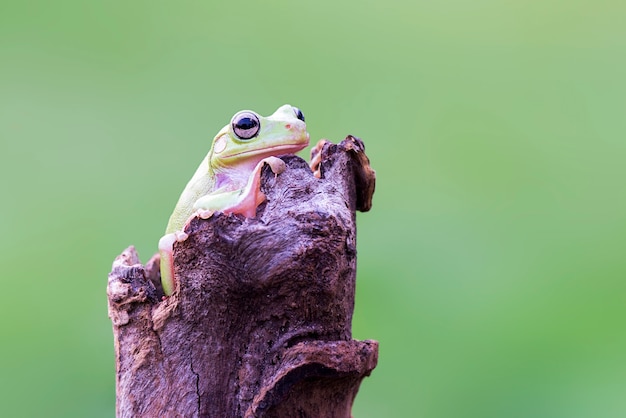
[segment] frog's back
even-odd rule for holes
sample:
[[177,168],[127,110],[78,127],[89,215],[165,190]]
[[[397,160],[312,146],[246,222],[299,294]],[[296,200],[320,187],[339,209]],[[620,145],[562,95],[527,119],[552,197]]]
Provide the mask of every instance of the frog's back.
[[191,217],[194,212],[193,205],[200,197],[204,196],[213,191],[215,184],[214,176],[209,170],[208,155],[202,162],[196,172],[187,185],[181,194],[174,210],[169,220],[166,230],[166,234],[182,230],[187,220]]

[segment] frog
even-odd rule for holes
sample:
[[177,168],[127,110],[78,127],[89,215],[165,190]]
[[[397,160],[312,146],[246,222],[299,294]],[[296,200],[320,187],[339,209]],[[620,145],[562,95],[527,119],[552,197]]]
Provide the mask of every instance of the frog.
[[236,113],[229,124],[223,127],[214,138],[210,149],[189,181],[181,194],[168,222],[164,235],[159,241],[161,281],[165,297],[172,295],[176,288],[176,280],[173,267],[173,246],[175,242],[181,242],[187,239],[187,235],[184,231],[189,222],[196,217],[207,219],[217,212],[228,214],[240,214],[247,218],[255,218],[257,207],[267,199],[260,189],[260,175],[264,166],[268,165],[274,174],[278,175],[285,170],[285,163],[277,156],[295,153],[309,146],[309,134],[306,129],[305,116],[299,108],[286,104],[277,109],[272,115],[264,117],[251,110],[243,110]]

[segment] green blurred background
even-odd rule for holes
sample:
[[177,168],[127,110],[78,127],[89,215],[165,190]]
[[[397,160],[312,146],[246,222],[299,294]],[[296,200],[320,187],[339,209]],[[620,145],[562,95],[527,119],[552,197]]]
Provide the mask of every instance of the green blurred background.
[[114,361],[111,325],[107,315],[105,287],[112,260],[128,245],[135,244],[145,262],[153,253],[180,191],[209,147],[212,137],[239,109],[250,108],[267,115],[286,102],[303,109],[313,141],[323,137],[336,141],[351,133],[364,139],[378,182],[372,212],[358,215],[359,261],[354,337],[380,340],[380,365],[362,386],[354,408],[354,417],[626,417],[626,192],[626,4],[612,1],[326,1],[224,2],[178,1],[68,1],[0,2],[0,237],[1,286],[0,415],[8,417],[109,417],[114,415]]

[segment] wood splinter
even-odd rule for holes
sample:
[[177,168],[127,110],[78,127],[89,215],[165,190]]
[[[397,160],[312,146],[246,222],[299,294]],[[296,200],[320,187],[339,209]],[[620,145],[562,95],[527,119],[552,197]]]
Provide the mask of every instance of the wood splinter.
[[338,145],[322,141],[313,151],[317,178],[304,160],[294,155],[281,157],[288,167],[277,177],[266,166],[262,173],[262,190],[268,200],[259,206],[255,219],[217,213],[208,219],[193,218],[185,230],[190,238],[174,245],[174,272],[180,283],[173,295],[164,299],[160,283],[158,255],[143,266],[132,246],[115,259],[108,283],[109,315],[113,323],[116,357],[117,417],[146,417],[169,416],[194,417],[350,417],[352,405],[361,382],[377,366],[378,342],[353,340],[351,335],[356,273],[356,210],[368,211],[371,207],[375,178],[361,140],[350,135]]

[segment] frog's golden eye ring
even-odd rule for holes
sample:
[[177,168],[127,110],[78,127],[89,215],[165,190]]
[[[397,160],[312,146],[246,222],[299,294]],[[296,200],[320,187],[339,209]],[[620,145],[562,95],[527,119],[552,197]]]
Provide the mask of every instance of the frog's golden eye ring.
[[255,113],[248,111],[243,111],[238,113],[232,118],[231,123],[234,134],[240,139],[244,140],[248,140],[253,138],[257,136],[260,130],[260,122],[258,117]]
[[305,118],[302,111],[298,108],[297,107],[293,107],[294,112],[297,118],[302,121],[305,122]]

